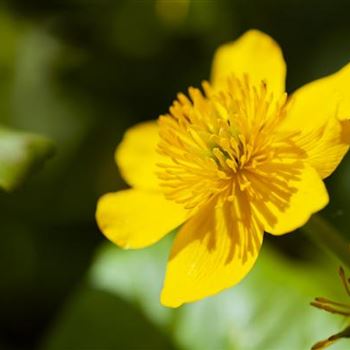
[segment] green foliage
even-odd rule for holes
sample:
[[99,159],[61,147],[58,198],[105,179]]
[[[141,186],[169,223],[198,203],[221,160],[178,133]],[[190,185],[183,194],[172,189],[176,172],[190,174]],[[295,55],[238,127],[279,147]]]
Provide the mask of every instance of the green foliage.
[[[309,349],[313,343],[335,330],[338,325],[320,311],[309,307],[310,301],[317,295],[325,295],[336,298],[341,290],[341,283],[337,280],[336,265],[331,261],[320,262],[319,267],[295,264],[279,255],[269,246],[265,247],[253,272],[239,286],[211,298],[176,309],[166,309],[159,304],[159,296],[167,253],[170,247],[170,240],[166,239],[154,247],[139,251],[122,251],[108,243],[102,247],[88,276],[88,288],[79,290],[63,312],[43,349],[50,350],[69,348],[87,348],[93,344],[99,344],[98,348],[115,349],[117,344],[124,349],[135,349],[135,337],[141,341],[136,347],[142,349],[170,349],[166,343],[155,344],[145,339],[145,330],[152,326],[153,331],[147,331],[148,336],[157,330],[160,340],[166,333],[169,341],[175,348],[185,350],[282,350]],[[139,330],[140,321],[148,324]],[[341,341],[334,349],[343,349]],[[107,336],[101,338],[101,333]],[[93,330],[87,334],[88,329]]]
[[29,133],[12,130],[4,128],[0,128],[0,187],[9,191],[14,189],[21,185],[26,178],[35,170],[39,167],[49,158],[53,155],[54,147],[53,142],[44,137]]
[[58,327],[54,332],[51,338],[43,348],[47,350],[78,349],[149,349],[156,350],[165,349],[169,350],[173,349],[171,342],[146,318],[138,308],[127,303],[118,297],[110,293],[103,291],[90,288],[85,288],[75,295],[60,318]]

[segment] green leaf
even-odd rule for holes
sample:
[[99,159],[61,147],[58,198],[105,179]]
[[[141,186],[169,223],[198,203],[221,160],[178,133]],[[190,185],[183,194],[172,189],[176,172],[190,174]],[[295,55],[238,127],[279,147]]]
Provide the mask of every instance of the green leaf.
[[316,266],[292,262],[275,252],[266,243],[254,269],[242,283],[213,297],[174,310],[166,309],[159,304],[159,298],[166,261],[170,246],[170,240],[163,240],[161,243],[151,248],[140,251],[123,251],[111,245],[102,248],[91,271],[90,279],[93,286],[123,298],[129,302],[139,306],[146,316],[165,331],[169,332],[180,349],[197,350],[213,349],[228,350],[255,350],[259,349],[278,350],[309,349],[313,343],[339,329],[340,320],[308,305],[315,296],[325,296],[337,299],[343,294],[342,286],[337,275],[337,263],[324,259]]
[[27,177],[34,171],[38,169],[49,158],[54,154],[54,146],[52,141],[44,137],[25,132],[17,131],[0,127],[0,187],[9,191],[13,190],[22,184]]
[[[281,350],[310,349],[315,342],[342,329],[341,319],[313,308],[308,304],[318,295],[338,300],[343,293],[342,286],[337,276],[337,262],[323,258],[315,265],[290,261],[265,244],[255,267],[245,280],[237,286],[210,298],[175,309],[168,309],[160,305],[159,299],[167,257],[171,244],[171,240],[166,239],[153,247],[137,251],[123,251],[110,244],[104,245],[98,254],[88,277],[89,288],[106,293],[117,300],[138,310],[140,314],[157,328],[161,334],[166,333],[179,350],[211,350],[215,349],[226,350]],[[51,335],[50,344],[60,345],[43,349],[73,348],[78,345],[85,345],[85,334],[79,331],[79,321],[74,324],[69,322],[76,310],[70,309],[70,314],[60,318]],[[120,329],[124,323],[125,314],[129,311],[125,310],[114,321],[113,331],[107,328],[101,329],[95,336],[99,339],[103,338],[106,342],[102,343],[105,348],[133,349],[133,343],[127,341],[118,347],[112,337],[124,337],[124,331]],[[95,316],[101,319],[110,317],[111,311],[105,310]],[[75,332],[75,343],[65,333]],[[343,344],[341,340],[332,350],[340,350]],[[141,348],[152,348],[152,344],[146,341]],[[95,307],[92,302],[86,308]],[[94,343],[93,339],[89,338],[90,343]]]
[[59,319],[58,324],[50,333],[47,340],[41,349],[49,350],[78,349],[139,349],[162,350],[171,350],[175,348],[162,332],[143,315],[139,308],[127,303],[119,297],[107,292],[90,288],[79,291],[68,304]]

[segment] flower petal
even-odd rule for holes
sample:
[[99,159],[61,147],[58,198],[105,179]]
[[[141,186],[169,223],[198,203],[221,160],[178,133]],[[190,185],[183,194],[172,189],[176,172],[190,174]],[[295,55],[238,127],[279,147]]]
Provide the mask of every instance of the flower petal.
[[286,66],[281,49],[275,41],[269,36],[257,30],[250,30],[244,34],[236,41],[223,45],[216,51],[213,62],[211,79],[215,89],[219,89],[226,84],[227,77],[233,74],[240,78],[245,74],[248,74],[253,83],[259,84],[263,79],[267,84],[268,88],[278,96],[285,92]]
[[330,118],[337,117],[342,120],[350,118],[350,91],[349,87],[350,81],[350,63],[336,73],[314,81],[298,89],[292,96],[292,104],[285,123],[291,130],[296,130],[309,131],[324,127]]
[[298,169],[294,164],[294,170],[291,168],[289,173],[284,173],[282,170],[278,173],[271,170],[268,178],[250,179],[254,184],[255,189],[260,187],[260,193],[263,199],[254,201],[254,208],[256,211],[259,219],[263,224],[266,232],[276,235],[284,234],[292,231],[304,225],[309,219],[311,215],[325,207],[328,203],[329,199],[327,191],[323,182],[314,168],[299,165]]
[[164,198],[162,194],[155,192],[150,192],[134,189],[130,189],[114,193],[110,193],[103,196],[99,200],[96,213],[96,217],[99,227],[106,237],[116,244],[124,248],[132,248],[136,249],[151,245],[159,240],[173,229],[180,225],[186,220],[187,212],[179,205]]
[[293,95],[291,106],[283,126],[284,129],[295,130],[300,130],[301,134],[298,144],[307,151],[310,163],[319,173],[322,178],[329,176],[336,168],[348,150],[350,142],[350,91],[349,87],[350,83],[350,64],[349,64],[334,74],[308,84],[297,90]]
[[128,184],[134,187],[144,189],[158,189],[158,179],[156,175],[156,164],[161,158],[156,149],[159,139],[157,121],[150,121],[135,125],[135,126],[127,130],[122,141],[119,145],[116,152],[116,161],[120,169],[121,174]]
[[230,202],[226,201],[219,206],[212,202],[201,209],[192,219],[188,221],[176,237],[169,260],[161,301],[164,306],[177,307],[184,303],[191,302],[214,294],[239,282],[249,271],[255,263],[262,242],[263,230],[260,224],[255,221],[251,214],[249,204],[243,197]]
[[350,139],[350,120],[339,120],[336,118],[330,118],[324,127],[309,133],[302,133],[300,137],[296,139],[297,145],[305,151],[307,155],[307,161],[312,167],[316,169],[321,178],[325,178],[332,174],[339,164],[349,149]]

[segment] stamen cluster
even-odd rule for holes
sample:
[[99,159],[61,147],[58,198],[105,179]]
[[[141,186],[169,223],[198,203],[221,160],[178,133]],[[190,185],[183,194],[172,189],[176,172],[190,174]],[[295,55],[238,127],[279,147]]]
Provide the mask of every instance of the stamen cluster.
[[180,93],[170,109],[169,114],[161,116],[159,120],[161,141],[157,149],[165,159],[159,166],[160,170],[158,175],[167,198],[184,204],[186,208],[192,209],[207,202],[214,196],[220,195],[222,199],[232,201],[238,192],[246,192],[252,199],[266,196],[267,187],[272,187],[267,182],[272,173],[276,179],[273,185],[279,201],[288,199],[288,184],[282,183],[287,171],[292,178],[300,173],[299,162],[304,153],[293,143],[294,133],[276,132],[286,115],[288,107],[286,94],[277,99],[269,93],[266,85],[263,81],[257,86],[251,83],[247,75],[242,79],[232,76],[228,81],[226,89],[216,93],[207,82],[203,83],[203,94],[199,89],[189,88],[188,97]]

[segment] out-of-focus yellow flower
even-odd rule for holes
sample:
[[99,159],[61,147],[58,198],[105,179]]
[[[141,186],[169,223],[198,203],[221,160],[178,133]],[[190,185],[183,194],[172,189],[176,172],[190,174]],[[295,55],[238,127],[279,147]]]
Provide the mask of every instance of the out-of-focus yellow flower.
[[180,93],[167,114],[160,116],[159,120],[140,124],[127,131],[116,153],[116,159],[122,174],[132,189],[107,194],[99,200],[96,216],[100,229],[111,241],[124,248],[142,248],[155,243],[173,229],[182,225],[176,237],[169,259],[161,300],[164,305],[174,307],[212,295],[239,282],[251,269],[257,258],[263,239],[263,231],[279,236],[292,231],[306,223],[310,216],[328,204],[328,195],[322,180],[333,172],[349,148],[350,88],[350,64],[333,75],[309,84],[296,91],[292,99],[288,99],[285,90],[286,67],[281,50],[275,41],[267,35],[252,29],[234,42],[221,46],[215,54],[212,71],[211,83],[203,82],[203,91],[190,87],[187,96]]

